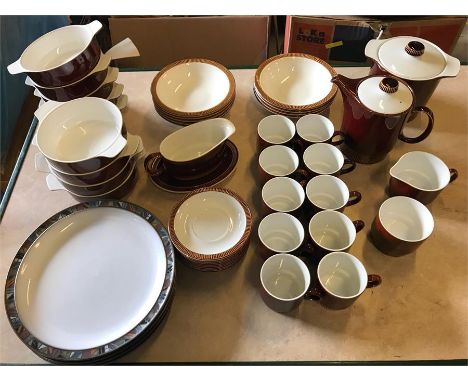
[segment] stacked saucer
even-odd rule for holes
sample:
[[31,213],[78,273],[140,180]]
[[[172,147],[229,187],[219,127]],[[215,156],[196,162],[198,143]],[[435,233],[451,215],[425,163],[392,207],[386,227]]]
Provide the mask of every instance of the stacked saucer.
[[249,246],[252,223],[252,215],[246,202],[237,194],[227,189],[219,188],[201,188],[189,194],[176,205],[171,214],[168,226],[170,238],[174,246],[179,253],[181,259],[186,265],[201,271],[220,271],[233,266],[243,258]]
[[256,71],[253,92],[258,101],[267,111],[296,119],[308,114],[322,114],[327,115],[337,93],[337,87],[330,81],[336,74],[335,70],[324,61],[314,56],[300,53],[289,53],[275,56],[262,63]]
[[172,123],[184,126],[205,120],[225,116],[231,108],[235,99],[235,81],[233,76],[225,67],[218,63],[207,59],[197,59],[193,58],[175,62],[163,68],[155,77],[151,86],[151,92],[155,109],[161,117]]
[[7,67],[11,74],[27,73],[26,84],[35,88],[35,95],[47,101],[51,100],[62,102],[88,96],[115,99],[122,94],[123,86],[120,84],[120,95],[114,91],[113,98],[110,98],[115,80],[117,79],[118,69],[110,66],[112,60],[121,58],[138,56],[139,52],[131,40],[127,38],[114,46],[105,53],[102,52],[94,35],[103,27],[98,20],[86,25],[72,25],[57,29],[46,34],[31,43],[24,51],[19,59]]

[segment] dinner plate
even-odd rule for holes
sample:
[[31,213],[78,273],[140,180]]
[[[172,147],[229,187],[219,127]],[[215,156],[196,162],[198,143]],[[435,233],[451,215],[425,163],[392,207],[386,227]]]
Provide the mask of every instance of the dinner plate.
[[167,300],[174,278],[174,251],[164,227],[152,214],[138,206],[123,201],[101,200],[76,205],[59,212],[41,225],[24,243],[15,257],[8,273],[5,296],[7,314],[11,325],[22,341],[37,354],[49,360],[68,361],[84,361],[109,354],[128,344],[155,320]]

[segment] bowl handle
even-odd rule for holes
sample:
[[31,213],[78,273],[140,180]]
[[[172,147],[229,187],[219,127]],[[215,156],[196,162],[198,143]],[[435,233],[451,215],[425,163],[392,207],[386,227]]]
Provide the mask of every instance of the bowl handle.
[[122,95],[117,99],[116,106],[121,110],[122,110],[127,106],[128,98],[126,94]]
[[61,190],[65,190],[64,186],[63,186],[55,175],[51,173],[49,173],[46,177],[46,181],[48,189],[51,191]]
[[113,144],[105,151],[98,156],[100,156],[112,158],[117,156],[124,148],[127,143],[127,140],[121,135],[119,135],[119,136]]
[[387,41],[387,39],[371,39],[367,44],[365,48],[365,55],[370,58],[377,62],[379,62],[378,55],[378,51],[381,45]]
[[115,45],[106,52],[106,55],[110,55],[112,60],[123,58],[141,56],[138,50],[130,38],[127,38]]
[[17,74],[25,72],[25,70],[22,66],[20,62],[20,57],[18,60],[9,65],[8,65],[7,69],[10,74]]
[[48,101],[38,107],[34,114],[40,123],[51,111],[53,111],[54,110],[62,104],[61,102],[52,101]]
[[460,62],[458,59],[447,54],[445,54],[446,61],[447,63],[444,70],[443,70],[437,78],[453,77],[457,76],[460,70]]
[[86,25],[83,26],[87,29],[94,35],[102,28],[102,24],[100,21],[96,20],[95,20],[90,23]]

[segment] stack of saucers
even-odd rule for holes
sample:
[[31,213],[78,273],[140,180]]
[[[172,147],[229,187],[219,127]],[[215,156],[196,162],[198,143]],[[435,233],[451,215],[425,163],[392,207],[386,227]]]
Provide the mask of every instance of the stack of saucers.
[[261,64],[256,71],[253,92],[258,101],[267,111],[296,119],[308,114],[317,114],[328,115],[330,107],[337,93],[337,87],[330,81],[336,74],[335,70],[324,61],[314,56],[300,53],[289,53],[272,57]]
[[[126,133],[123,129],[122,115],[119,109],[112,103],[104,99],[92,97],[86,97],[62,103],[52,101],[42,104],[35,114],[38,119],[37,131],[33,142],[40,150],[36,166],[39,170],[50,172],[47,178],[48,185],[51,190],[66,189],[76,200],[85,201],[102,198],[120,198],[127,194],[135,184],[137,173],[135,163],[142,154],[143,148],[140,138]],[[67,129],[62,128],[66,123]]]
[[151,86],[151,92],[155,109],[161,117],[172,123],[184,126],[204,120],[226,116],[235,101],[235,81],[233,76],[225,67],[218,63],[207,59],[187,59],[175,62],[163,68],[155,77]]
[[88,96],[105,98],[115,100],[122,94],[123,86],[121,85],[114,90],[114,85],[118,75],[118,69],[110,66],[111,60],[127,57],[139,56],[139,52],[131,40],[127,38],[114,46],[105,53],[102,52],[94,35],[101,29],[102,25],[99,21],[95,21],[86,25],[73,25],[57,29],[44,35],[30,44],[17,61],[8,66],[10,74],[27,73],[26,84],[35,88],[35,95],[47,101],[51,100],[62,102]]
[[18,251],[8,271],[5,290],[5,306],[9,322],[19,339],[32,351],[45,360],[53,363],[78,365],[109,363],[134,349],[162,325],[169,312],[175,289],[175,273],[174,250],[165,227],[153,214],[137,205],[122,201],[110,200],[100,200],[81,204],[64,209],[42,223],[26,240]]
[[237,194],[227,189],[219,188],[202,188],[189,194],[176,205],[171,214],[168,227],[170,237],[174,246],[179,253],[181,259],[186,265],[201,271],[220,271],[231,267],[241,260],[248,249],[252,225],[252,218],[250,210],[246,202]]

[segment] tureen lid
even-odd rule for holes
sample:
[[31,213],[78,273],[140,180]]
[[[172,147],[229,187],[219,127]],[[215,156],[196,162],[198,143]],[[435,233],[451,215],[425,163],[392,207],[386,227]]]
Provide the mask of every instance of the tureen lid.
[[431,42],[421,38],[405,36],[389,39],[381,45],[378,51],[378,58],[381,65],[390,73],[401,78],[411,80],[423,80],[435,78],[445,69],[447,62],[444,54],[439,47]]
[[399,114],[409,109],[413,102],[413,95],[409,87],[404,83],[393,77],[379,76],[373,76],[366,79],[359,84],[357,91],[359,98],[364,105],[371,110],[383,114]]

